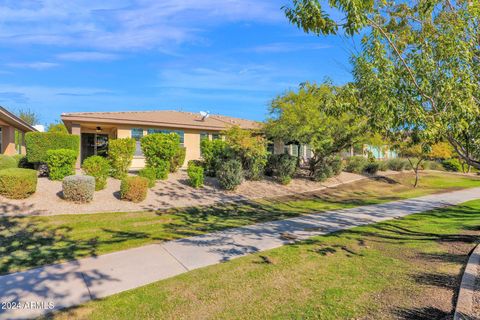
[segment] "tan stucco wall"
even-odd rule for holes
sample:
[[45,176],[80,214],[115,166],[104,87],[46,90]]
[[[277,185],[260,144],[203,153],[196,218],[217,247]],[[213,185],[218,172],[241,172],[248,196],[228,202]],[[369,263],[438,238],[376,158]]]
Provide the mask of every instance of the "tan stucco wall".
[[2,129],[2,150],[0,150],[0,154],[13,155],[20,153],[16,150],[15,137],[15,130],[20,134],[21,143],[21,147],[20,154],[26,154],[25,143],[24,137],[25,133],[23,131],[19,130],[14,127],[4,124],[6,123],[1,123],[0,126]]
[[[184,164],[185,167],[189,160],[196,160],[201,158],[200,151],[200,134],[207,131],[187,129],[184,129],[184,145],[186,149],[186,158]],[[153,127],[131,126],[116,126],[112,131],[111,138],[131,138],[131,132],[132,128],[143,128],[143,135],[146,136],[149,128],[179,130],[175,128],[161,127]],[[139,169],[145,167],[145,159],[142,157],[134,157],[132,164],[131,169]],[[82,128],[81,132],[89,132],[84,129],[82,123]],[[212,132],[208,132],[211,138]],[[88,124],[89,127],[95,124]],[[73,127],[72,129],[72,135],[73,133]]]

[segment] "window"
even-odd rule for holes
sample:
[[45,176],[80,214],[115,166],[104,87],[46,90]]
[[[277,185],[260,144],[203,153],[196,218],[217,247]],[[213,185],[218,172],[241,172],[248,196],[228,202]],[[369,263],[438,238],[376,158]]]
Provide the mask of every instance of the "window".
[[180,144],[182,144],[183,146],[184,142],[184,131],[182,130],[173,130],[175,131],[171,131],[178,134],[180,138]]
[[141,143],[140,141],[143,136],[143,129],[141,128],[132,128],[131,132],[131,136],[136,142],[136,147],[135,156],[143,156],[143,153],[141,147]]
[[176,133],[179,135],[180,139],[180,143],[183,144],[184,142],[184,131],[182,130],[177,130],[159,129],[155,129],[151,128],[147,130],[147,133],[150,134],[162,133],[167,134],[172,133]]
[[222,139],[221,135],[217,133],[213,133],[215,134],[212,134],[212,140],[217,140]]
[[209,134],[206,132],[201,132],[200,135],[200,141],[207,140],[209,140]]

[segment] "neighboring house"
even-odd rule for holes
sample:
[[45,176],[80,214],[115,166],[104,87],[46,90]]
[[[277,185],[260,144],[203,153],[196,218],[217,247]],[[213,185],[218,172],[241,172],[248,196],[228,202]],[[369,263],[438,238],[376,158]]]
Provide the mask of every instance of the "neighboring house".
[[0,106],[0,154],[12,155],[19,154],[26,154],[25,141],[24,137],[26,132],[37,131],[36,129],[10,112],[4,108]]
[[[398,158],[397,151],[393,150],[387,145],[381,147],[377,147],[366,144],[362,144],[355,147],[353,147],[341,153],[341,157],[345,158],[353,156],[362,156],[367,157],[371,155],[378,160],[385,160],[394,158]],[[293,156],[300,157],[302,163],[307,163],[309,159],[313,156],[312,152],[309,146],[297,143],[290,143],[286,144],[280,141],[275,141],[270,147],[270,152],[277,154],[281,154],[285,153],[289,154]]]
[[109,139],[126,138],[134,138],[137,142],[137,147],[134,159],[132,163],[132,169],[144,168],[145,160],[140,145],[140,140],[143,136],[153,133],[162,133],[175,132],[179,134],[182,145],[186,148],[186,163],[190,160],[200,159],[200,143],[202,139],[221,139],[221,132],[233,126],[238,126],[244,129],[255,129],[260,128],[261,124],[254,121],[218,115],[203,116],[197,113],[173,111],[134,111],[130,112],[98,112],[64,113],[61,118],[70,133],[81,137],[80,162],[92,155],[106,155],[108,151],[108,143]]

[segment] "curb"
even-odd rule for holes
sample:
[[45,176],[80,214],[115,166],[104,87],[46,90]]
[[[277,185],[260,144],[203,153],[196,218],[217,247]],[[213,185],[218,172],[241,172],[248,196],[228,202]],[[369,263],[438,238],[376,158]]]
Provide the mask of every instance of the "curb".
[[455,312],[454,316],[454,320],[471,320],[475,319],[473,315],[475,283],[478,276],[480,276],[480,244],[475,247],[469,258],[468,262],[463,275],[460,288]]

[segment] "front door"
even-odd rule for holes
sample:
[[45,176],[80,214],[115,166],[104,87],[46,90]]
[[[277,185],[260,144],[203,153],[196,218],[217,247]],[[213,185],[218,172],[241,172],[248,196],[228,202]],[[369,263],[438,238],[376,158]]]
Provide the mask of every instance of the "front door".
[[97,155],[105,157],[107,156],[108,148],[108,134],[86,133],[82,133],[81,138],[81,160],[82,162],[87,158],[94,155]]

